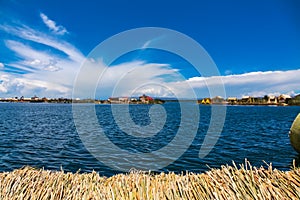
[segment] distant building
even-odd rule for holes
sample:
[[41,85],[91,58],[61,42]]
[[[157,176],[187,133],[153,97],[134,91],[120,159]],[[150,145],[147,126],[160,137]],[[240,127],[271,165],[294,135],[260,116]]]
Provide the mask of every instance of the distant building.
[[240,104],[247,105],[259,105],[264,104],[264,102],[263,98],[259,97],[243,96],[242,99],[238,100],[239,105]]
[[269,95],[268,98],[267,104],[278,104],[278,101],[277,97],[273,95]]
[[47,102],[49,100],[45,97],[43,97],[42,100],[43,102]]
[[26,101],[31,101],[31,98],[28,98],[24,97],[23,100]]
[[212,98],[211,103],[214,104],[226,104],[227,103],[224,99],[224,98],[220,96],[215,96],[217,97]]
[[120,97],[119,100],[121,103],[129,103],[129,98],[127,97]]
[[127,97],[110,97],[109,99],[108,97],[108,102],[110,102],[112,104],[125,104],[129,103],[129,98]]
[[283,104],[287,104],[289,101],[290,100],[292,99],[290,95],[281,94],[278,98],[278,103]]
[[227,100],[228,103],[231,104],[237,104],[238,99],[236,98],[238,97],[228,97]]
[[288,104],[291,105],[300,105],[300,94],[297,95],[288,101]]
[[137,102],[139,100],[136,98],[131,98],[130,101],[133,102]]
[[34,101],[38,101],[39,99],[40,98],[35,95],[34,97],[31,97],[31,100]]
[[200,103],[203,104],[204,104],[208,105],[212,103],[210,98],[206,98],[202,99]]
[[243,96],[241,100],[242,104],[252,104],[254,101],[253,97],[249,96]]
[[146,103],[147,104],[152,102],[155,100],[153,98],[144,94],[145,95],[140,96],[139,99],[142,103]]
[[115,104],[119,103],[119,98],[117,97],[110,97],[109,99],[108,97],[108,102],[110,102],[112,104],[117,103]]

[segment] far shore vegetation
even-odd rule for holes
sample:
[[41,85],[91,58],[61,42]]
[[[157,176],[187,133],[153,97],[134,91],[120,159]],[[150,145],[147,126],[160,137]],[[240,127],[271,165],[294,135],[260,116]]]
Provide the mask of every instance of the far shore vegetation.
[[[160,98],[156,98],[148,96],[144,94],[144,95],[137,97],[111,97],[107,99],[90,99],[92,98],[81,99],[77,98],[75,99],[60,97],[62,98],[52,98],[42,97],[42,98],[35,96],[29,98],[24,96],[18,97],[4,98],[0,98],[0,102],[33,103],[83,103],[106,104],[162,104],[166,102],[189,101],[196,101],[191,99]],[[296,105],[300,105],[300,94],[293,96],[283,94],[278,96],[270,95],[266,95],[262,97],[243,96],[242,98],[232,97],[225,98],[218,96],[211,98],[202,98],[196,100],[198,104],[209,105],[213,104],[226,105],[274,105],[281,106]]]

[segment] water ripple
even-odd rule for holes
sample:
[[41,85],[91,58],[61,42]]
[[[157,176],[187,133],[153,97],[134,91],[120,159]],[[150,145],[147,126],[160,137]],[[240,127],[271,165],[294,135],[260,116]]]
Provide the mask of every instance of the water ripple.
[[[118,172],[105,166],[90,154],[81,141],[72,119],[72,105],[60,104],[28,104],[0,103],[0,171],[9,171],[27,165],[49,169],[70,171],[75,172],[79,170],[86,172],[96,170],[101,174],[109,176]],[[299,159],[297,153],[290,147],[288,132],[294,118],[300,111],[300,107],[266,107],[228,106],[224,129],[217,143],[209,155],[203,159],[198,158],[198,154],[209,124],[211,111],[210,106],[200,106],[200,118],[197,136],[187,151],[176,161],[161,171],[188,171],[199,172],[206,170],[210,167],[218,167],[222,164],[230,164],[232,160],[243,164],[245,157],[254,165],[261,166],[264,161],[273,163],[274,167],[285,170],[289,169],[293,159]],[[115,145],[132,152],[155,153],[159,149],[167,145],[175,137],[180,125],[180,106],[175,103],[165,103],[164,107],[167,113],[166,123],[161,131],[150,137],[142,138],[137,138],[120,130],[113,118],[109,105],[103,105],[95,106],[99,123],[104,129],[106,135]],[[140,126],[146,126],[150,123],[149,113],[150,105],[136,105],[130,107],[130,115],[135,123]],[[190,127],[197,126],[191,118],[186,120]],[[110,155],[115,160],[128,158],[121,158],[116,155]],[[157,155],[164,159],[172,159],[167,155]],[[173,150],[180,148],[174,145]],[[86,130],[92,132],[94,130]]]

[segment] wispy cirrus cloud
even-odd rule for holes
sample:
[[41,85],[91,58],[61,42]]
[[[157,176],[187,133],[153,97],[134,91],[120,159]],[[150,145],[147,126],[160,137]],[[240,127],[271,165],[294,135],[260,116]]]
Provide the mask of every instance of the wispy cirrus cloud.
[[28,71],[47,70],[48,67],[51,66],[55,65],[59,59],[57,56],[46,51],[36,50],[31,47],[20,42],[19,42],[12,40],[6,40],[5,43],[8,48],[16,53],[22,60],[18,62],[19,66],[21,65],[23,69]]
[[75,47],[71,44],[61,39],[58,39],[52,36],[39,31],[33,29],[25,25],[17,25],[13,26],[7,25],[0,25],[0,30],[2,30],[10,34],[20,38],[24,40],[26,40],[45,45],[53,48],[59,51],[60,51],[66,55],[72,60],[76,62],[80,62],[85,58],[83,54]]
[[63,35],[67,33],[68,33],[68,32],[65,27],[64,27],[60,25],[56,25],[56,22],[48,18],[48,16],[43,13],[40,13],[40,16],[45,25],[54,33],[59,35]]
[[47,34],[23,24],[2,24],[0,27],[0,31],[3,31],[10,35],[9,39],[3,39],[4,43],[9,50],[13,52],[15,58],[6,63],[6,67],[1,69],[0,86],[1,90],[0,91],[1,96],[21,96],[26,95],[30,96],[35,94],[39,96],[46,96],[50,95],[57,96],[63,96],[70,97],[74,80],[81,63],[86,57],[74,46],[70,43],[60,38],[57,38],[55,35]]
[[142,49],[144,49],[148,47],[151,42],[150,40],[146,42],[145,42],[142,47]]

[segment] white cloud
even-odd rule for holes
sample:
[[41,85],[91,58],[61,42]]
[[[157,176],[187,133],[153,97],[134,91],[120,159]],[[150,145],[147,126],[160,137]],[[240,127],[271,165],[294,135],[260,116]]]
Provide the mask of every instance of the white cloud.
[[54,65],[50,64],[46,66],[45,65],[44,70],[46,70],[51,72],[60,71],[62,68],[58,66],[57,67],[54,63]]
[[11,70],[17,73],[27,73],[25,72],[30,73],[35,71],[37,70],[25,64],[22,64],[22,62],[17,63],[17,62],[15,63],[9,63],[9,67],[10,66],[14,67],[14,70]]
[[145,42],[142,47],[142,49],[144,49],[148,47],[151,42],[151,40],[150,40],[146,42]]
[[15,96],[24,96],[31,97],[32,95],[45,96],[51,96],[55,97],[58,95],[69,95],[67,94],[71,92],[70,88],[64,86],[59,84],[54,83],[47,81],[38,80],[30,78],[27,78],[23,76],[19,75],[12,75],[5,73],[7,74],[1,74],[0,77],[1,82],[0,83],[0,94],[7,94],[4,96],[8,97]]
[[40,51],[36,50],[31,47],[20,42],[15,41],[11,40],[9,40],[5,41],[5,43],[8,48],[16,53],[19,57],[23,59],[24,60],[18,63],[24,66],[30,67],[31,70],[40,70],[44,68],[45,66],[50,64],[54,60],[58,60],[59,58],[55,55],[51,55],[49,52],[45,51]]
[[[182,80],[178,81],[178,79],[182,79],[178,71],[167,67],[168,65],[164,64],[136,62],[111,67],[104,75],[99,84],[98,92],[104,95],[125,96],[136,96],[144,93],[152,96],[169,97],[179,96],[183,98],[192,98],[191,87],[198,98],[209,97],[213,97],[221,93],[224,85],[226,96],[223,97],[234,96],[241,97],[245,95],[255,96],[274,95],[278,96],[283,93],[291,95],[294,95],[300,92],[299,84],[300,86],[300,69],[297,70],[281,71],[252,72],[243,74],[207,77],[194,77],[187,80]],[[166,82],[162,75],[177,77],[171,82]],[[208,85],[211,90],[209,92]]]
[[69,57],[69,59],[70,59],[76,62],[81,63],[84,59],[85,58],[83,54],[75,47],[71,44],[63,40],[59,40],[52,37],[48,35],[32,29],[29,27],[23,25],[14,27],[7,25],[0,25],[0,30],[4,30],[4,31],[17,37],[37,43],[45,45],[55,49],[63,53]]
[[225,75],[231,75],[232,73],[232,71],[230,70],[225,70]]
[[48,18],[49,17],[44,14],[45,13],[40,13],[40,16],[42,20],[48,28],[56,34],[60,35],[64,35],[64,34],[68,33],[68,32],[65,27],[61,26],[57,26],[55,21],[52,20]]
[[74,97],[89,96],[94,95],[94,91],[97,87],[97,92],[96,96],[106,97],[115,96],[130,96],[141,95],[143,91],[147,86],[155,84],[155,90],[150,88],[151,91],[153,91],[152,95],[155,93],[159,92],[163,95],[160,91],[159,87],[160,88],[166,84],[162,76],[170,76],[174,78],[174,80],[179,80],[176,70],[171,69],[168,64],[151,63],[147,63],[140,61],[136,61],[130,62],[108,67],[101,61],[95,61],[87,62],[85,66],[84,71],[81,71],[80,75],[77,80],[76,84],[78,89]]
[[3,68],[4,68],[4,64],[0,62],[0,69]]
[[[7,69],[13,73],[1,73],[0,82],[0,96],[11,96],[34,95],[51,96],[55,97],[60,96],[71,97],[72,87],[76,74],[80,67],[81,62],[85,58],[80,51],[71,44],[63,40],[54,38],[23,25],[13,27],[6,25],[0,25],[0,29],[21,39],[16,39],[4,40],[6,46],[17,55],[18,60],[7,64]],[[35,43],[46,45],[48,48],[43,50],[35,48]]]
[[[222,76],[220,77],[226,89],[227,96],[238,96],[240,97],[244,95],[257,96],[262,96],[268,94],[295,93],[299,92],[300,78],[300,69],[297,70],[281,71],[252,72],[243,74]],[[216,79],[219,77],[205,77],[207,78],[199,77],[189,78],[188,82],[191,86],[197,90],[201,90],[205,87],[208,81],[210,85],[223,84]]]
[[41,61],[39,59],[35,59],[29,63],[32,65],[37,65],[41,64]]
[[[137,93],[141,93],[140,91],[145,89],[148,85],[152,85],[152,87],[160,88],[166,84],[162,75],[167,76],[171,76],[176,77],[176,71],[172,70],[167,64],[151,63],[135,62],[127,63],[112,67],[108,68],[107,73],[104,74],[102,82],[99,83],[113,86],[111,92],[113,92],[115,96],[133,95],[133,94],[137,95]],[[153,90],[152,95],[155,94],[156,90]]]

